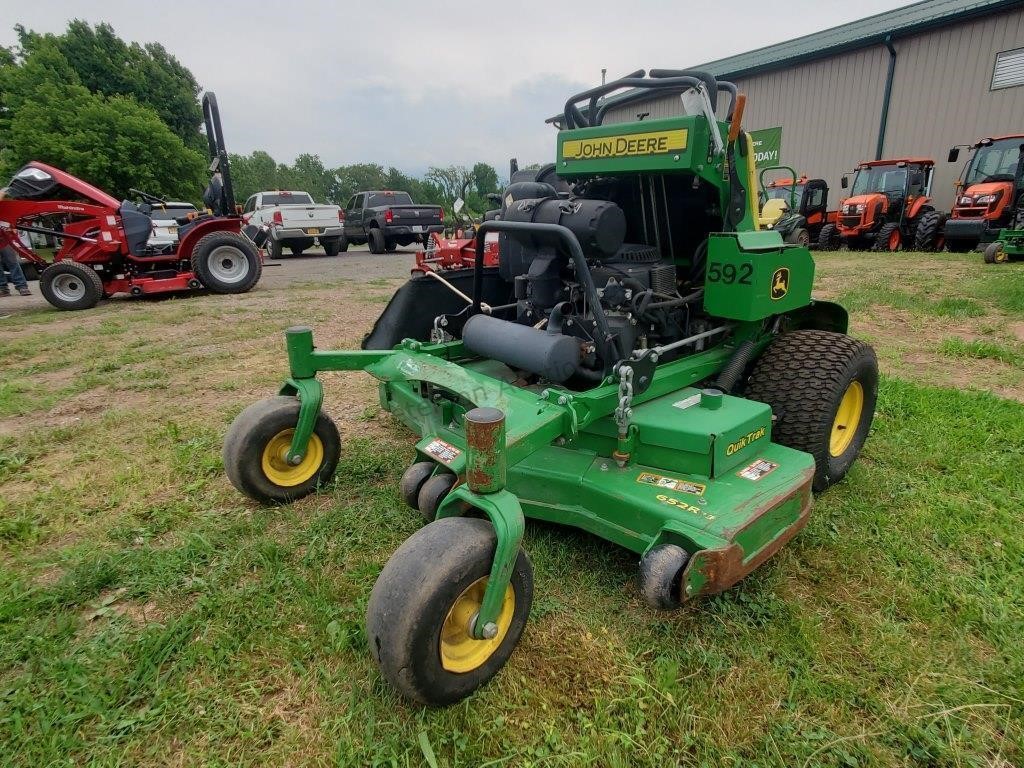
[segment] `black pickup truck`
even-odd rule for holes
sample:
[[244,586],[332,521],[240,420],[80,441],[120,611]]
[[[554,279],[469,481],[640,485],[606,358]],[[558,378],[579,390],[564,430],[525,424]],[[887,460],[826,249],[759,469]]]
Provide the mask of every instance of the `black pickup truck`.
[[358,244],[367,243],[372,254],[394,251],[399,245],[405,246],[417,241],[426,242],[431,232],[444,232],[444,213],[440,205],[415,205],[408,193],[399,191],[368,191],[354,194],[344,207],[343,234],[341,240],[341,251],[345,251],[349,243]]

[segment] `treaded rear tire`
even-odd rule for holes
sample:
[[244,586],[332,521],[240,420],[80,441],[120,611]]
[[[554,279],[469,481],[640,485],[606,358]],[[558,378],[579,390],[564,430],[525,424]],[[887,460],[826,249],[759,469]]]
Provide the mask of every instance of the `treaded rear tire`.
[[[877,361],[874,351],[869,345],[843,334],[819,330],[799,330],[782,335],[772,342],[755,364],[745,388],[745,397],[770,405],[776,418],[771,430],[774,442],[809,453],[814,457],[816,466],[813,489],[820,492],[843,478],[859,454],[870,430],[877,397],[878,376]],[[860,382],[864,397],[861,415],[852,441],[840,455],[834,457],[830,450],[830,438],[840,403],[854,380]]]
[[902,246],[902,235],[899,240],[895,249],[890,247],[890,240],[894,233],[900,233],[900,225],[894,221],[883,225],[875,236],[870,249],[877,252],[897,252]]
[[819,232],[818,241],[818,245],[821,250],[828,251],[838,250],[841,245],[841,238],[837,226],[833,223],[826,223]]
[[929,211],[921,214],[915,231],[914,244],[914,250],[922,252],[930,252],[938,250],[937,246],[943,225],[943,215],[937,211]]

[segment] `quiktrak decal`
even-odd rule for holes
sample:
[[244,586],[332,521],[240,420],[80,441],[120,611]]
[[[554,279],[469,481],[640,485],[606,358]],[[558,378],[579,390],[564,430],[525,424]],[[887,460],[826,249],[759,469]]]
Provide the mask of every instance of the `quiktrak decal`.
[[567,140],[562,145],[563,160],[578,160],[662,154],[685,150],[687,145],[688,129],[679,129],[614,136]]

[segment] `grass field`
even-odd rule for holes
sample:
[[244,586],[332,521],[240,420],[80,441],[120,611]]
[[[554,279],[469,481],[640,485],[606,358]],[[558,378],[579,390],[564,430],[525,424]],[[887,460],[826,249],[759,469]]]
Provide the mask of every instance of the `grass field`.
[[583,534],[531,523],[524,540],[535,567],[536,597],[528,628],[508,667],[483,691],[448,710],[424,710],[401,703],[380,679],[366,646],[361,623],[370,589],[387,556],[417,527],[417,515],[401,506],[395,485],[411,455],[411,436],[378,409],[373,383],[358,374],[327,376],[327,408],[340,426],[346,450],[333,488],[290,507],[265,510],[241,498],[224,479],[219,456],[221,438],[235,413],[272,390],[286,372],[281,330],[295,322],[313,325],[320,346],[354,345],[394,288],[380,281],[159,301],[112,301],[84,314],[33,312],[0,320],[0,765],[746,766],[951,766],[1008,768],[1024,761],[1024,266],[983,267],[976,254],[952,255],[819,253],[818,292],[851,308],[853,333],[876,344],[884,374],[874,428],[862,458],[846,481],[819,498],[809,526],[791,545],[737,588],[673,614],[653,614],[638,597],[634,556]]

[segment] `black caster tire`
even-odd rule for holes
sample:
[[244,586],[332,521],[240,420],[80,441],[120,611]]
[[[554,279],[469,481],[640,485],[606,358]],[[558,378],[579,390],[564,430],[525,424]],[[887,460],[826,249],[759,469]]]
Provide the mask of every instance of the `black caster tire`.
[[437,511],[444,499],[456,484],[457,478],[454,474],[442,473],[434,476],[425,481],[418,494],[416,506],[428,524],[436,519]]
[[493,639],[477,640],[469,635],[469,625],[480,605],[497,543],[491,522],[474,518],[444,518],[425,526],[408,538],[388,560],[373,588],[367,608],[366,634],[370,650],[384,677],[405,699],[432,706],[448,706],[466,697],[493,678],[508,661],[525,627],[533,597],[533,570],[525,551],[519,549]]
[[679,608],[683,601],[681,585],[683,572],[690,558],[690,553],[675,544],[661,544],[650,550],[642,559],[640,565],[640,582],[641,594],[649,606],[658,610],[673,610]]
[[414,509],[418,509],[418,496],[423,486],[430,478],[437,466],[434,462],[424,461],[412,464],[402,475],[399,486],[401,496],[406,505]]
[[318,415],[306,455],[299,465],[293,466],[284,461],[299,416],[299,402],[295,397],[278,396],[254,403],[239,414],[228,430],[222,451],[222,458],[227,476],[236,489],[258,502],[267,504],[291,502],[310,494],[330,480],[334,473],[340,457],[341,440],[335,423],[321,411]]

